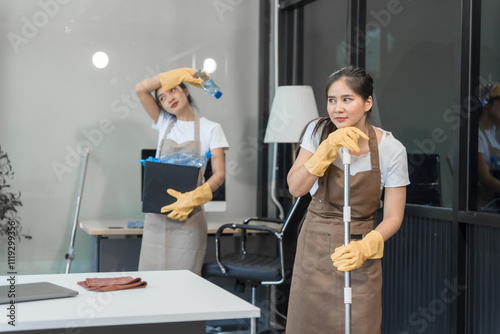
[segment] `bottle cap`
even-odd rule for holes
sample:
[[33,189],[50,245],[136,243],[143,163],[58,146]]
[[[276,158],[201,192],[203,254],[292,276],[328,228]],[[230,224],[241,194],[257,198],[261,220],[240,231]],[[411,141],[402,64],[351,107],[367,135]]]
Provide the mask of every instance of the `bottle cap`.
[[219,90],[215,95],[215,96],[218,100],[222,95],[222,94]]

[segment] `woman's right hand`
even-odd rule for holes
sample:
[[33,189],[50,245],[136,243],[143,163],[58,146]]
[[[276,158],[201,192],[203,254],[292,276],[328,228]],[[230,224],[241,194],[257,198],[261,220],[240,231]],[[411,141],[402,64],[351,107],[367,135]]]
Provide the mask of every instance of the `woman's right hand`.
[[309,172],[314,175],[319,177],[323,176],[327,168],[336,160],[340,147],[344,147],[351,151],[359,152],[358,140],[360,136],[368,140],[369,138],[367,135],[359,129],[355,127],[347,127],[343,128],[339,128],[328,136],[319,146],[313,155],[304,165]]
[[194,78],[193,74],[195,74],[197,70],[192,68],[181,68],[175,69],[170,71],[159,74],[160,79],[162,88],[165,92],[179,85],[183,82],[185,82],[200,88],[201,84],[204,80],[200,78]]
[[326,140],[330,146],[334,148],[338,151],[340,147],[344,147],[351,151],[358,152],[360,151],[358,144],[359,137],[362,137],[368,140],[370,138],[366,134],[359,129],[355,127],[347,127],[343,128],[339,128],[328,136]]

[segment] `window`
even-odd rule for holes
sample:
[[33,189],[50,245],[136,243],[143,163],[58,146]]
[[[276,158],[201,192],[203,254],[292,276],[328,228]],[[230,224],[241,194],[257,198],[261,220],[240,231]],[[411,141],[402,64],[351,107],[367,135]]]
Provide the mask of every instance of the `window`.
[[347,65],[349,57],[346,53],[347,20],[348,14],[347,1],[318,0],[304,7],[304,51],[303,72],[304,84],[312,86],[316,99],[318,110],[320,116],[327,116],[326,107],[326,100],[324,94],[327,77],[337,69]]
[[[455,117],[459,103],[460,55],[460,2],[451,0],[435,1],[430,0],[408,1],[368,1],[366,17],[366,69],[374,78],[375,95],[381,127],[393,133],[395,137],[403,143],[411,155],[408,162],[416,168],[422,169],[426,166],[419,157],[435,155],[439,164],[440,172],[436,180],[442,196],[442,206],[451,207],[452,201],[452,176],[453,132],[458,125],[458,121]],[[407,203],[412,203],[410,193]]]
[[472,112],[477,112],[478,132],[477,174],[471,177],[477,177],[477,210],[494,213],[500,213],[500,138],[499,134],[500,122],[500,24],[497,17],[500,10],[500,2],[493,0],[483,0],[481,11],[480,65],[479,86],[477,90],[479,99],[476,110],[472,108]]

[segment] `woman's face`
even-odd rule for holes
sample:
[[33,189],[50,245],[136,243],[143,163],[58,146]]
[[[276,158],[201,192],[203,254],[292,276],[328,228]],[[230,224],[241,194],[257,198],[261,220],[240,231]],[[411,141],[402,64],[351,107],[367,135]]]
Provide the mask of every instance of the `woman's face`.
[[179,86],[177,86],[165,92],[164,92],[162,88],[158,89],[157,96],[158,100],[166,111],[175,116],[178,116],[189,107],[188,95],[188,91],[183,89]]
[[327,105],[327,110],[330,118],[337,128],[352,126],[359,128],[363,130],[365,126],[366,116],[372,105],[372,99],[371,95],[365,102],[361,96],[357,94],[347,85],[346,81],[343,78],[333,83],[328,90]]

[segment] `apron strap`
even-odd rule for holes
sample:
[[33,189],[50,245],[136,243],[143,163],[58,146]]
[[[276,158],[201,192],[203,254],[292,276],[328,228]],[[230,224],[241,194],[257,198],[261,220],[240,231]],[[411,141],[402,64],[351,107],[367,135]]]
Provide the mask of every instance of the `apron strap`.
[[[197,148],[197,155],[200,156],[206,153],[201,152],[200,128],[200,117],[196,114],[194,114],[194,132],[195,130],[194,138]],[[197,185],[198,187],[202,185],[203,179],[202,171],[206,170],[204,169],[206,168],[201,168],[198,174]]]
[[196,114],[194,114],[194,141],[196,142],[198,153],[197,151],[198,156],[201,156],[203,154],[204,154],[201,150],[200,130],[200,117]]
[[373,127],[370,123],[367,123],[368,127],[369,143],[369,149],[370,153],[371,163],[372,170],[380,170],[379,157],[378,143],[375,131]]

